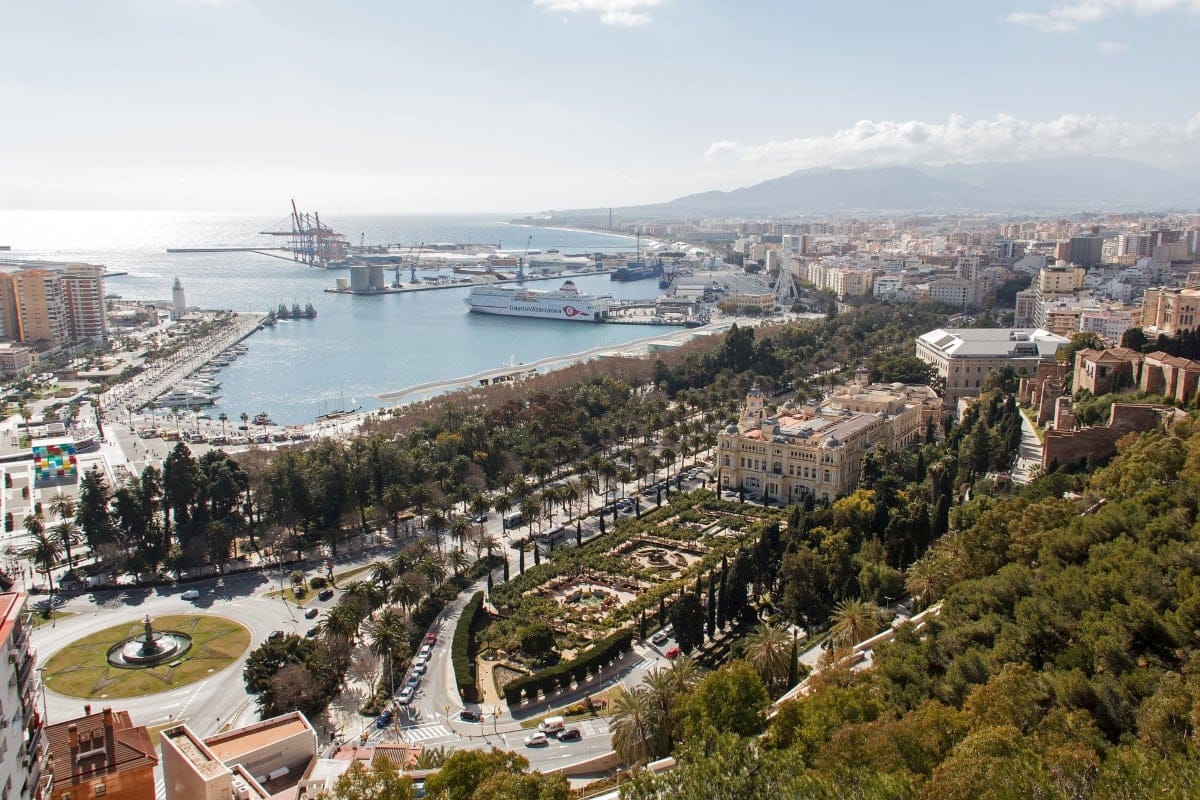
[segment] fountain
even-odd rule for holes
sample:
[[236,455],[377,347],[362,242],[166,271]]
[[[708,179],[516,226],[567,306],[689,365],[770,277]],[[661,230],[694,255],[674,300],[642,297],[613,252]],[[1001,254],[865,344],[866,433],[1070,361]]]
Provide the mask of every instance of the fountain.
[[126,639],[110,648],[107,655],[108,662],[114,666],[124,668],[142,668],[155,666],[180,657],[187,653],[192,645],[191,637],[179,631],[154,631],[148,614],[143,621],[144,633]]

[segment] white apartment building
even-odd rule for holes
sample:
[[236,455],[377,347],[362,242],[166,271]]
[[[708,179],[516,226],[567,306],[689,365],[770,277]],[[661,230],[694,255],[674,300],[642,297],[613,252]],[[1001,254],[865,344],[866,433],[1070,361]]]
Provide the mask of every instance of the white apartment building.
[[1079,332],[1094,333],[1101,337],[1110,347],[1119,345],[1124,333],[1138,323],[1134,318],[1140,316],[1140,312],[1130,309],[1121,310],[1111,309],[1087,309],[1082,312],[1079,319]]
[[36,654],[30,643],[31,625],[28,619],[27,594],[19,592],[2,592],[0,596],[0,716],[4,723],[0,728],[0,800],[43,800],[48,797],[49,776],[44,774],[46,746],[44,732],[45,721],[39,709],[39,682],[36,667]]

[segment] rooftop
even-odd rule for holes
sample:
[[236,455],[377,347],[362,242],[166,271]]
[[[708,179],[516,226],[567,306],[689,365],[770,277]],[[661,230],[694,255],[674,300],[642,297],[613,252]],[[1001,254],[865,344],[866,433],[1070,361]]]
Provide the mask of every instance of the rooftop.
[[918,337],[919,342],[949,357],[1003,357],[1026,356],[1042,358],[1052,358],[1060,347],[1069,343],[1068,339],[1045,330],[1034,328],[981,328],[977,329],[935,329]]
[[55,787],[70,785],[81,779],[86,780],[96,775],[154,766],[159,762],[147,729],[143,726],[134,726],[127,711],[114,712],[106,708],[101,712],[47,726],[46,731],[49,752],[54,764],[53,774]]
[[298,734],[313,731],[312,727],[298,711],[278,716],[249,726],[213,736],[205,740],[206,746],[219,761],[226,762],[237,759],[246,754]]

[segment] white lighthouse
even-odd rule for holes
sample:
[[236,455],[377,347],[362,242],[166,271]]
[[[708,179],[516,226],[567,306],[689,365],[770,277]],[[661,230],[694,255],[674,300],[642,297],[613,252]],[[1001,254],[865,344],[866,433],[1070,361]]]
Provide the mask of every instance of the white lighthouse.
[[185,293],[180,280],[177,276],[172,287],[172,309],[170,315],[171,320],[180,320],[185,316],[186,310],[186,302]]

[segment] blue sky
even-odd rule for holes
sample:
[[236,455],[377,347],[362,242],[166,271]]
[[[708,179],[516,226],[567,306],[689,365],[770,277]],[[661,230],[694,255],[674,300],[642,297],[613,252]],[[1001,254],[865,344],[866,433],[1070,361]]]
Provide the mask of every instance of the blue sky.
[[1181,168],[1200,166],[1200,0],[932,0],[841,2],[746,0],[386,0],[331,2],[304,0],[51,0],[8,4],[0,53],[0,207],[143,208],[275,211],[292,195],[329,211],[524,211],[651,202],[713,188],[732,188],[806,167],[941,163],[1085,154],[1115,155]]

